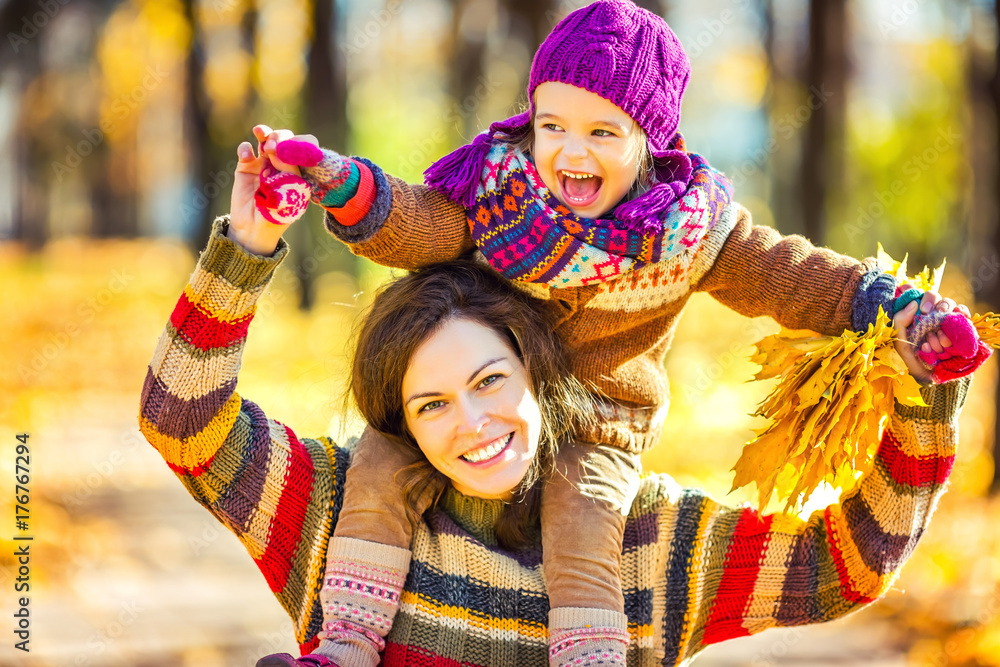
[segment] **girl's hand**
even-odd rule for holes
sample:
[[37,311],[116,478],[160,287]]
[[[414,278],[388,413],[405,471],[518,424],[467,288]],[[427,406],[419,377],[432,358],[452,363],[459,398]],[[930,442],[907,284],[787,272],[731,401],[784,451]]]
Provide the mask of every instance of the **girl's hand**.
[[[922,383],[931,383],[934,371],[917,357],[918,350],[908,340],[909,329],[918,311],[925,314],[936,310],[942,313],[956,311],[971,319],[971,314],[964,305],[956,305],[953,299],[943,298],[935,292],[925,292],[919,301],[914,301],[893,317],[893,325],[897,332],[895,347],[912,375]],[[949,349],[954,344],[943,331],[936,330],[927,334],[920,351],[926,354],[934,353],[940,361],[953,357]],[[911,284],[903,284],[898,291],[901,294],[912,288]]]
[[[264,153],[257,155],[249,142],[242,142],[237,149],[238,162],[235,172],[230,211],[230,223],[227,236],[250,252],[258,255],[269,256],[273,254],[280,238],[288,224],[276,224],[265,217],[258,206],[258,192],[261,173],[273,169]],[[290,220],[298,219],[305,210],[304,206]]]
[[307,142],[319,148],[319,142],[315,136],[310,134],[296,135],[288,129],[273,130],[265,125],[258,125],[253,128],[254,134],[261,146],[261,152],[270,162],[278,170],[301,176],[299,165],[286,162],[279,158],[277,148],[280,143],[292,139]]

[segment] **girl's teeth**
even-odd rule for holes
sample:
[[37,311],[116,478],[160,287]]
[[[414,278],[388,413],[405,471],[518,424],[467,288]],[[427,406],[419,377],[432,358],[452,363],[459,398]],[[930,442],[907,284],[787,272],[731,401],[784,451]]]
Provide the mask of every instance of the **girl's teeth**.
[[461,457],[473,463],[491,458],[500,452],[506,445],[509,441],[512,434],[507,434],[509,435],[495,441],[486,447],[476,451],[468,453]]

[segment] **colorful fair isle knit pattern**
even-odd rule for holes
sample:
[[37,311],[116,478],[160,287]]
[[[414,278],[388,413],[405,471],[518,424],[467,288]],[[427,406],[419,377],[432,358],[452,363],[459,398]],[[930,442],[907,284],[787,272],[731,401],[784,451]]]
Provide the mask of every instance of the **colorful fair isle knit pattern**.
[[[689,154],[695,168],[689,189],[668,208],[662,227],[654,233],[636,232],[615,219],[590,220],[577,217],[558,201],[543,183],[532,161],[512,144],[495,141],[488,154],[475,204],[468,212],[468,220],[474,242],[492,266],[508,279],[543,284],[553,288],[568,288],[609,281],[646,264],[665,262],[699,245],[713,223],[731,202],[731,187],[723,175],[713,169],[699,155]],[[683,140],[678,138],[678,146],[683,151]]]
[[[817,623],[843,616],[885,595],[924,531],[952,470],[957,439],[957,416],[969,384],[968,378],[920,389],[928,407],[898,407],[888,420],[873,466],[853,492],[806,519],[718,504],[699,490],[682,488],[666,475],[644,478],[625,527],[622,572],[629,636],[628,665],[677,665],[690,659],[707,645],[776,627]],[[234,392],[240,357],[257,300],[286,250],[284,243],[273,258],[250,256],[223,236],[225,226],[219,223],[157,346],[144,385],[139,421],[142,431],[193,496],[239,537],[294,623],[296,638],[305,654],[319,645],[322,614],[320,598],[327,545],[337,518],[350,454],[328,440],[303,439]],[[548,611],[540,544],[514,553],[497,547],[491,522],[476,519],[495,515],[494,501],[465,498],[451,490],[415,530],[409,571],[383,657],[384,665],[548,665]]]
[[574,667],[602,665],[609,667],[626,665],[626,655],[629,642],[628,631],[622,631],[620,636],[611,640],[609,628],[577,628],[555,631],[550,634],[550,666],[555,667]]
[[549,661],[551,667],[595,667],[599,665],[606,667],[625,666],[630,637],[627,627],[627,617],[617,612],[596,609],[560,608],[551,610],[549,616]]
[[400,595],[409,569],[410,551],[350,538],[333,537],[330,542],[327,557],[327,566],[320,595],[324,614],[323,630],[319,636],[324,640],[317,652],[332,658],[340,665],[378,665],[379,653],[385,649],[384,638],[389,631],[400,603]]
[[310,188],[303,179],[290,173],[278,171],[268,163],[259,175],[259,185],[255,195],[255,207],[262,217],[273,224],[287,225],[297,220],[308,206],[310,198]]

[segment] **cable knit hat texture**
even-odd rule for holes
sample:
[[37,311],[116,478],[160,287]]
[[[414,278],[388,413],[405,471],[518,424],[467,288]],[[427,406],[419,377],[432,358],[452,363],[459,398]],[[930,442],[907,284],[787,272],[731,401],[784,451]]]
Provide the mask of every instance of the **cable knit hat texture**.
[[631,116],[646,131],[653,152],[665,151],[679,124],[682,97],[690,76],[690,62],[677,37],[662,18],[628,0],[601,0],[574,11],[556,25],[534,56],[528,87],[529,100],[533,100],[535,89],[543,82],[560,82],[583,88],[612,102]]
[[557,24],[543,42],[533,58],[528,85],[529,110],[491,125],[488,131],[434,163],[425,172],[425,183],[465,206],[473,206],[485,158],[495,137],[501,135],[516,141],[530,132],[536,88],[544,82],[561,82],[579,87],[603,97],[622,109],[645,131],[661,185],[617,214],[634,219],[638,225],[656,225],[656,218],[688,185],[693,169],[686,153],[671,148],[680,120],[682,97],[690,76],[690,62],[677,37],[662,18],[628,0],[599,0],[572,12]]

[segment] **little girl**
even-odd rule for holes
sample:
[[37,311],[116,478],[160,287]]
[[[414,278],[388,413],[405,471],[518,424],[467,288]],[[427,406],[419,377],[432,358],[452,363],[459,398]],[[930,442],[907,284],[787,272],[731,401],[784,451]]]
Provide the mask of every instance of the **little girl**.
[[[624,664],[629,638],[624,609],[644,601],[621,590],[620,557],[625,517],[639,481],[639,454],[659,441],[669,397],[663,361],[681,312],[691,294],[701,290],[746,316],[769,315],[786,327],[838,335],[846,329],[865,330],[881,306],[891,315],[897,284],[871,259],[861,262],[751,223],[749,211],[732,201],[730,183],[699,156],[688,152],[677,128],[690,66],[682,46],[663,19],[625,0],[601,0],[571,13],[555,27],[534,55],[528,88],[529,110],[491,126],[489,131],[432,165],[425,173],[426,185],[414,186],[387,175],[369,160],[347,158],[317,147],[314,139],[258,126],[254,131],[272,163],[283,171],[301,172],[315,202],[326,208],[326,227],[355,253],[384,265],[409,269],[472,253],[555,312],[557,331],[570,349],[573,372],[593,393],[596,420],[576,430],[576,441],[560,448],[558,473],[542,491],[540,510],[549,619],[550,658],[553,665]],[[403,502],[405,475],[395,475],[415,458],[370,429],[362,440],[349,473],[340,517],[330,545],[322,595],[325,619],[321,643],[309,657],[264,657],[257,665],[375,665],[396,611],[409,563],[412,524]],[[491,443],[463,455],[468,465],[482,466],[505,455]],[[928,356],[948,359],[948,336],[931,332],[922,349]],[[418,516],[434,496],[408,496]],[[263,180],[259,204],[274,208],[274,195]],[[974,357],[958,361],[964,375],[983,360]],[[698,531],[697,521],[678,530]]]

